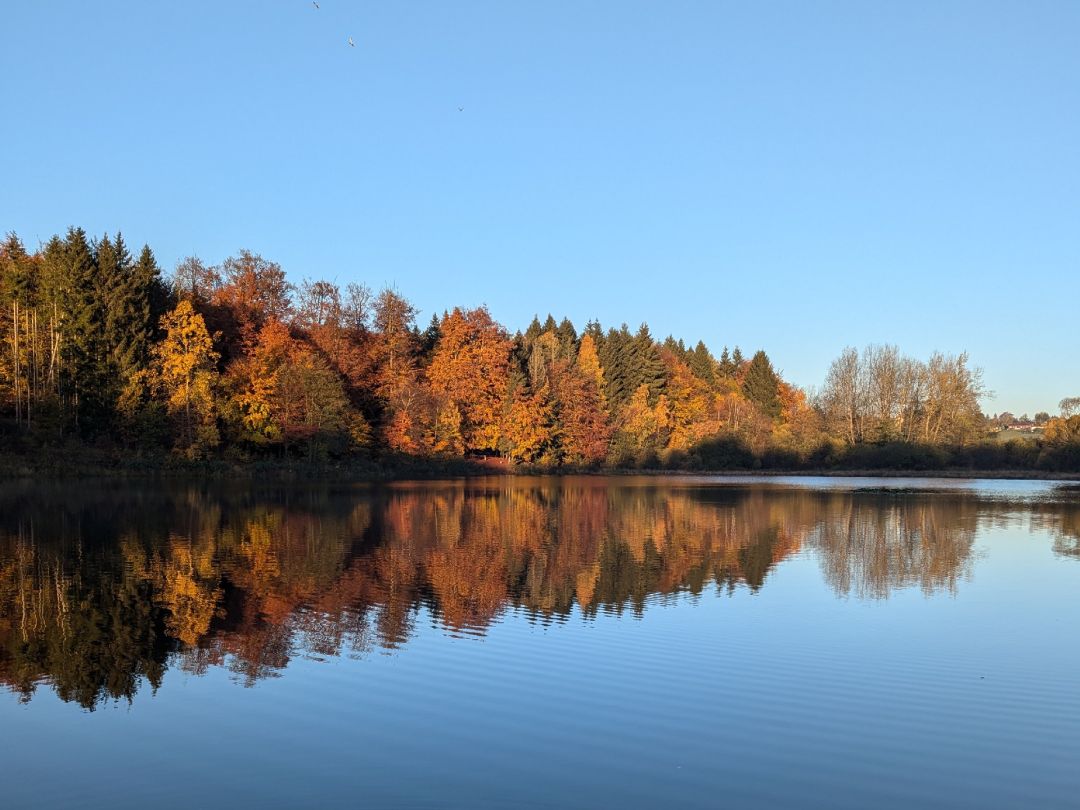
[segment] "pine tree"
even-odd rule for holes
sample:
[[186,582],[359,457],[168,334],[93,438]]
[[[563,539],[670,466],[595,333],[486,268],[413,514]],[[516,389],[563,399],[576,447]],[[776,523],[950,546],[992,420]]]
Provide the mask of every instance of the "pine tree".
[[426,366],[429,362],[438,344],[441,335],[440,320],[437,315],[433,314],[428,326],[424,331],[420,333],[417,342],[418,358],[422,365]]
[[164,280],[162,272],[150,247],[144,244],[132,270],[134,285],[140,298],[145,298],[146,304],[145,310],[140,306],[138,310],[141,319],[136,324],[146,324],[142,330],[146,337],[136,353],[138,357],[145,358],[149,349],[148,342],[158,336],[161,318],[175,307],[176,303],[175,297],[169,285]]
[[615,411],[620,410],[629,399],[634,390],[631,367],[633,362],[631,357],[633,337],[624,323],[619,330],[610,329],[598,349],[601,364],[605,371],[606,388],[605,393],[608,402]]
[[586,334],[590,335],[596,345],[598,352],[604,337],[604,332],[599,322],[595,319],[587,322],[583,335]]
[[693,350],[687,353],[687,361],[692,371],[697,377],[710,385],[716,384],[716,362],[703,342],[699,341]]
[[33,304],[35,281],[30,258],[21,241],[14,232],[10,232],[0,247],[0,296],[5,304],[16,299],[25,307]]
[[723,348],[719,362],[719,369],[720,375],[726,378],[730,378],[734,376],[735,368],[726,344]]
[[524,341],[527,349],[531,349],[532,344],[544,330],[539,319],[535,314],[533,320],[527,328],[524,334]]
[[145,355],[149,334],[149,303],[144,293],[138,288],[130,255],[119,232],[111,244],[106,235],[98,245],[98,269],[105,286],[105,339],[107,348],[110,380],[114,387],[121,384],[145,363]]
[[651,402],[655,402],[656,397],[663,393],[666,381],[666,371],[657,346],[650,333],[647,324],[643,323],[632,340],[631,357],[631,390],[634,391],[643,384],[648,387]]
[[35,385],[39,377],[37,359],[38,333],[36,327],[36,301],[33,265],[21,242],[14,233],[10,233],[0,248],[0,324],[3,328],[0,337],[7,340],[0,358],[0,384],[10,384],[10,400],[16,421],[29,425],[33,398],[36,394]]
[[559,344],[559,354],[561,358],[568,359],[572,359],[576,356],[578,341],[578,336],[575,328],[573,324],[569,319],[564,317],[556,329],[556,334]]
[[779,417],[781,410],[779,395],[779,380],[766,353],[759,350],[753,357],[747,369],[743,382],[743,392],[747,399],[757,405],[762,412],[769,417],[775,419]]
[[[82,432],[93,432],[102,428],[108,416],[109,375],[105,329],[105,302],[101,274],[85,232],[80,228],[70,228],[63,243],[62,262],[66,310],[62,315],[63,335],[67,358],[66,368],[75,424]],[[99,253],[104,251],[104,261],[107,268],[115,261],[112,245],[108,243],[105,247],[99,245]]]

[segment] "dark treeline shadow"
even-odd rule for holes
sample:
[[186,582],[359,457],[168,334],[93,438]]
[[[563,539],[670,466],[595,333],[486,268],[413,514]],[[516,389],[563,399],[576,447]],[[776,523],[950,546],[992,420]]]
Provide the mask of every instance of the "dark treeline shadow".
[[106,699],[132,699],[144,684],[156,689],[169,666],[199,674],[212,666],[227,666],[244,684],[280,674],[295,655],[330,656],[404,647],[422,610],[452,633],[478,634],[508,610],[519,611],[531,622],[563,622],[576,611],[588,621],[599,613],[642,615],[654,598],[681,593],[763,588],[774,566],[803,549],[819,558],[827,584],[839,595],[885,599],[894,589],[951,590],[969,573],[976,530],[986,521],[1010,521],[1027,514],[1033,527],[1053,531],[1060,554],[1076,554],[1080,517],[1070,503],[1008,504],[967,495],[814,491],[764,487],[712,486],[629,478],[616,483],[590,477],[545,479],[507,478],[349,488],[182,485],[151,487],[111,484],[77,489],[15,483],[0,488],[0,681],[28,699],[46,681],[62,699],[91,708]]

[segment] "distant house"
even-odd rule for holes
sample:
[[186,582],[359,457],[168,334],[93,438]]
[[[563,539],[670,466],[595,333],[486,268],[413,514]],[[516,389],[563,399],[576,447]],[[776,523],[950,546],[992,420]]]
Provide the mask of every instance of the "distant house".
[[1007,430],[1027,433],[1036,432],[1042,432],[1042,426],[1038,426],[1033,422],[1030,421],[1026,422],[1018,422],[1008,425]]

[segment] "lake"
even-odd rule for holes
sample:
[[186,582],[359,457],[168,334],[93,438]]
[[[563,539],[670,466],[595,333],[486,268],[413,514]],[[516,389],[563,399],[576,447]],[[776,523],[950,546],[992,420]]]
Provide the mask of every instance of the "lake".
[[806,807],[1080,807],[1080,486],[1050,482],[827,478],[595,477],[503,478],[367,486],[11,482],[0,486],[0,801],[2,807]]

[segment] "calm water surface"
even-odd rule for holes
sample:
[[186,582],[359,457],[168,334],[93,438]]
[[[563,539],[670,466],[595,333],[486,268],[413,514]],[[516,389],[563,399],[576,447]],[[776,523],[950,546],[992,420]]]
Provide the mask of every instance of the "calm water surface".
[[372,487],[8,484],[0,487],[0,807],[26,807],[930,807],[1080,807],[1080,488],[1047,482],[827,479],[590,478],[503,478]]

